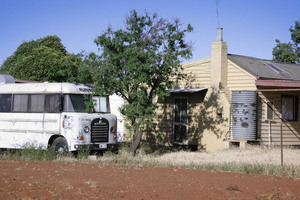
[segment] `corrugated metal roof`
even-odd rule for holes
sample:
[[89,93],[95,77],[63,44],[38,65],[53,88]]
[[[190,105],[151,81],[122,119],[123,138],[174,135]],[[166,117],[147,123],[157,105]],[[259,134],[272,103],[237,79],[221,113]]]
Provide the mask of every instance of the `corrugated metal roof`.
[[0,91],[2,94],[5,93],[29,93],[27,92],[36,93],[54,93],[61,92],[65,93],[82,94],[88,94],[92,92],[92,88],[87,85],[83,84],[63,83],[10,83],[6,84],[0,84]]
[[172,89],[168,89],[167,92],[174,93],[195,93],[200,92],[204,90],[206,90],[209,88],[174,88]]
[[254,76],[259,77],[259,79],[265,79],[292,80],[300,80],[300,65],[298,64],[290,64],[286,63],[278,62],[271,60],[260,59],[252,57],[236,55],[232,54],[228,54],[228,59],[235,63],[248,72]]

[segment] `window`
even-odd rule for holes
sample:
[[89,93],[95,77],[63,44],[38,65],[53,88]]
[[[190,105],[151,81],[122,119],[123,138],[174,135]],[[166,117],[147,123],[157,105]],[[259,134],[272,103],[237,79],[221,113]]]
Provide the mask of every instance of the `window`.
[[282,96],[282,118],[283,120],[292,121],[297,121],[298,113],[298,98],[295,96]]
[[0,112],[11,112],[11,105],[12,95],[10,94],[0,94]]
[[40,113],[44,112],[44,105],[45,99],[45,95],[41,94],[32,94],[34,95],[30,95],[30,101],[29,112]]
[[272,101],[267,101],[266,106],[266,119],[269,120],[274,120],[274,102]]
[[65,95],[64,98],[64,111],[67,112],[86,112],[86,106],[85,102],[84,95],[71,94],[69,95]]
[[62,99],[60,94],[47,94],[46,97],[45,106],[46,112],[51,113],[57,113],[61,111],[62,109]]
[[[13,109],[12,107],[13,112],[20,112],[41,113],[46,112],[51,113],[56,113],[61,111],[62,105],[61,107],[62,103],[61,95],[59,94],[17,94],[13,95]],[[2,101],[1,100],[0,106],[1,106]],[[1,99],[1,94],[0,96],[0,101]],[[1,112],[1,108],[0,108],[0,112]]]
[[18,95],[14,95],[13,106],[13,111],[16,112],[27,112],[28,108],[28,100],[29,95],[22,95],[16,94]]
[[94,105],[95,112],[102,112],[106,113],[111,111],[110,110],[109,98],[97,96],[94,96],[93,99],[95,102],[95,107]]

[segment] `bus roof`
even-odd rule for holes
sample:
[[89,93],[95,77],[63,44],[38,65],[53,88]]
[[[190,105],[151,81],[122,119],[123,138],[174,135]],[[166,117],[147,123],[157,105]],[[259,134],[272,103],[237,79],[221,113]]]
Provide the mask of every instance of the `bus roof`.
[[17,93],[19,94],[24,93],[35,93],[39,94],[44,93],[60,93],[81,94],[89,94],[93,92],[93,87],[89,85],[84,84],[70,83],[51,83],[46,82],[42,83],[18,83],[0,84],[0,94],[4,94]]

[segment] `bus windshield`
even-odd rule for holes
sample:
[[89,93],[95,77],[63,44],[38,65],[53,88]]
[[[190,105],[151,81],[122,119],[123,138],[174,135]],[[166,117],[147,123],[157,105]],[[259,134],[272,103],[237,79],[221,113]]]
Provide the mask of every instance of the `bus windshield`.
[[[84,95],[74,94],[67,94],[69,95],[64,95],[64,111],[67,112],[87,112],[87,108],[86,104],[89,100],[84,97]],[[94,107],[93,112],[105,113],[109,113],[110,111],[109,98],[97,96],[94,96],[93,99],[94,103]]]

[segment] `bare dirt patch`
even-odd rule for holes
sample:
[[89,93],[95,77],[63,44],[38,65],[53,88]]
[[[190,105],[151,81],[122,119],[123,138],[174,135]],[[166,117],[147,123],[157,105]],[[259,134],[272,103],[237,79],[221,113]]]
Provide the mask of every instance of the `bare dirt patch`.
[[22,161],[0,160],[0,199],[22,199],[26,200],[33,199],[145,199],[249,199],[299,199],[300,195],[300,180],[291,178],[274,176],[269,176],[241,173],[236,173],[205,171],[185,169],[179,169],[152,167],[129,166],[113,165],[71,163],[53,162],[34,162]]

